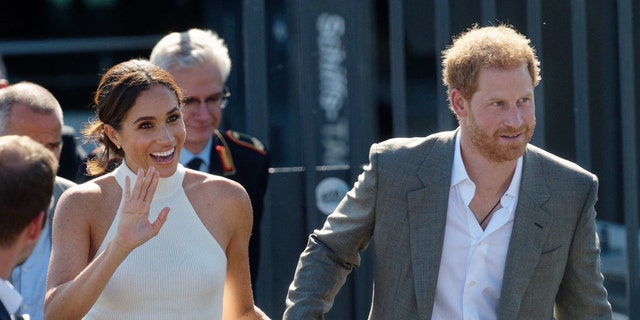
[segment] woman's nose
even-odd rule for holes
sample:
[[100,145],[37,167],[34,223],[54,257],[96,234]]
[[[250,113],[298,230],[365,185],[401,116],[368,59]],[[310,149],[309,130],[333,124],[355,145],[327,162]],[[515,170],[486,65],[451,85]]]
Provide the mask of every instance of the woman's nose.
[[174,137],[170,130],[167,126],[163,126],[159,135],[158,140],[162,142],[167,141],[168,141],[172,142],[174,139]]

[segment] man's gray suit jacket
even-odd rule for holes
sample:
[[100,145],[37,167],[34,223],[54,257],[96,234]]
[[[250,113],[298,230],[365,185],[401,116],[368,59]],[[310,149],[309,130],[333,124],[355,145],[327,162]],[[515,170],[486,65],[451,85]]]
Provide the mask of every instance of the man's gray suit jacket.
[[[374,285],[370,319],[431,319],[442,252],[456,131],[435,134],[425,138],[396,138],[371,146],[368,164],[353,187],[326,221],[323,227],[310,235],[307,247],[301,255],[286,301],[285,319],[322,319],[333,303],[334,298],[352,269],[360,264],[359,252],[374,242]],[[599,246],[596,233],[594,205],[597,199],[598,185],[597,177],[576,165],[528,144],[523,160],[522,182],[505,266],[503,283],[497,314],[499,319],[572,319],[611,319],[612,315],[600,268]]]
[[76,183],[62,177],[56,176],[54,183],[53,198],[50,210],[49,211],[49,219],[52,219],[58,201],[64,191],[72,186],[76,185]]

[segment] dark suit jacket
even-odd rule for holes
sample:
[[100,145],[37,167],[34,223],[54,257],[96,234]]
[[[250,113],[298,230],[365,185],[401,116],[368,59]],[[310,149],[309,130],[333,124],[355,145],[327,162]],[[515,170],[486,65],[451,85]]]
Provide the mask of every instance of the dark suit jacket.
[[[10,315],[6,309],[6,308],[1,301],[0,304],[0,320],[11,320],[11,316]],[[15,320],[20,320],[24,319],[22,315],[16,315],[15,318]]]
[[268,180],[270,160],[266,149],[259,140],[248,135],[231,130],[222,133],[217,131],[213,138],[213,145],[210,157],[209,173],[220,175],[240,183],[246,190],[250,198],[253,209],[253,228],[249,246],[249,253],[252,284],[255,288],[257,272],[259,264],[260,232],[260,225],[263,213],[264,201]]
[[83,148],[77,143],[75,135],[75,130],[72,126],[65,125],[62,129],[62,142],[63,142],[57,175],[72,181],[78,182],[77,177],[77,173],[82,164],[83,159],[87,156]]
[[[364,250],[372,240],[374,244],[374,292],[370,319],[431,319],[443,245],[456,131],[451,131],[420,138],[394,139],[372,146],[369,163],[352,189],[328,218],[322,229],[313,232],[299,262],[286,302],[285,319],[321,319],[331,307],[335,296],[353,267],[360,264],[359,251]],[[497,319],[553,319],[555,311],[555,319],[612,319],[612,313],[600,268],[599,246],[597,242],[594,205],[597,199],[598,185],[597,177],[574,164],[529,145],[525,151],[519,198],[505,265],[503,284],[497,314]]]
[[4,305],[0,302],[0,320],[10,320],[10,316]]

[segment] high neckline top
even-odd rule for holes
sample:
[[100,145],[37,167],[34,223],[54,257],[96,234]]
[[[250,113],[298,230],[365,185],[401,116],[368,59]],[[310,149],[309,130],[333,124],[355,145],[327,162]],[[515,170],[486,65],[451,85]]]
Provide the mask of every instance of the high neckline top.
[[[160,211],[166,207],[170,208],[167,219],[157,235],[133,250],[118,267],[95,303],[84,319],[137,319],[141,320],[198,319],[222,319],[222,305],[227,259],[224,251],[195,211],[182,187],[186,169],[179,164],[176,171],[171,177],[161,178],[150,205],[148,220],[154,222]],[[99,255],[116,236],[124,204],[124,195],[120,201],[119,208],[98,252]],[[124,194],[125,178],[129,176],[132,190],[137,178],[135,174],[124,162],[113,173]]]
[[[184,178],[186,170],[183,165],[179,164],[178,163],[176,171],[173,175],[165,178],[160,178],[154,197],[160,199],[174,194],[177,190],[182,188],[182,182]],[[125,187],[125,177],[129,176],[131,184],[131,189],[133,189],[137,176],[137,174],[131,170],[124,160],[122,163],[114,172],[116,179],[121,186]]]

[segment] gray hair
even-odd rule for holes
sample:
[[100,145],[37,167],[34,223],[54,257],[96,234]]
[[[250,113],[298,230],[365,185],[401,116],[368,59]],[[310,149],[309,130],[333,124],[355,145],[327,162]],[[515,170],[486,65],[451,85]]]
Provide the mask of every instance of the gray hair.
[[208,30],[193,28],[184,32],[176,32],[170,33],[163,37],[153,48],[150,57],[150,61],[165,70],[199,67],[212,63],[216,65],[221,74],[223,82],[226,82],[231,70],[231,62],[226,44],[215,32]]
[[34,111],[44,114],[54,114],[59,120],[61,125],[63,125],[63,112],[58,100],[54,97],[52,93],[45,88],[37,84],[24,81],[9,86],[0,90],[0,135],[5,135],[7,130],[9,113],[14,104],[18,103],[22,103],[30,107]]

